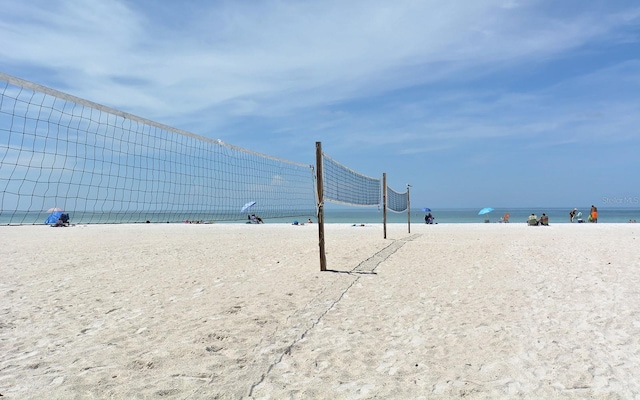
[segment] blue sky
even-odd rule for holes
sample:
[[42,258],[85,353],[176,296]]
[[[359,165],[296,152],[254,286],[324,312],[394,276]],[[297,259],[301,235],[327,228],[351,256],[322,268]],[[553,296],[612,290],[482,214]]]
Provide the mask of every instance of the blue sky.
[[245,148],[302,163],[315,164],[315,142],[320,140],[327,155],[355,170],[376,178],[386,172],[390,186],[400,191],[410,182],[412,206],[437,208],[470,207],[640,206],[640,4],[636,1],[428,1],[175,1],[145,0],[131,1],[39,0],[24,2],[0,0],[0,71],[136,115]]

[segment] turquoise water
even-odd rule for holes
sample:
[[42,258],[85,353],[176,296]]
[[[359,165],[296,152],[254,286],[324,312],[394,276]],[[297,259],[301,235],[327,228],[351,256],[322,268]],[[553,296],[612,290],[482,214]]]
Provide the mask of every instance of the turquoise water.
[[[569,223],[569,212],[572,207],[558,208],[543,208],[499,208],[488,214],[481,216],[477,215],[479,209],[431,209],[437,223],[484,223],[485,219],[492,223],[497,222],[506,212],[510,213],[510,223],[524,223],[530,214],[534,213],[539,217],[544,211],[549,217],[550,224],[561,223]],[[182,222],[186,220],[207,221],[233,223],[246,223],[246,219],[239,215],[237,220],[230,220],[229,216],[219,216],[209,213],[192,213],[176,214],[154,213],[98,213],[80,212],[76,213],[69,211],[72,223],[81,224],[116,223],[143,223],[148,220],[153,223]],[[343,209],[325,209],[325,223],[347,223],[351,224],[368,223],[383,223],[383,213],[377,209],[352,207]],[[599,208],[598,223],[626,223],[630,220],[640,221],[640,208]],[[0,225],[21,225],[43,224],[48,214],[44,213],[11,213],[1,212],[0,217]],[[307,215],[291,217],[277,217],[259,213],[266,223],[291,223],[296,220],[302,223],[311,218],[313,222],[317,222],[316,215]],[[387,212],[387,223],[408,223],[407,213],[399,213]],[[425,213],[419,210],[411,210],[411,223],[424,223]],[[587,219],[590,207],[578,208],[583,214],[583,219]]]
[[[479,209],[432,209],[431,213],[435,218],[434,223],[484,223],[486,219],[491,223],[498,222],[505,213],[510,213],[510,223],[526,222],[529,214],[534,213],[539,217],[544,213],[548,214],[550,223],[569,223],[569,212],[572,208],[524,208],[496,209],[492,212],[481,216],[477,215]],[[330,210],[325,212],[325,222],[332,223],[371,223],[382,222],[382,213],[375,210]],[[606,209],[598,207],[598,223],[626,223],[634,219],[640,222],[640,209],[626,209],[618,208]],[[406,213],[399,214],[387,212],[387,223],[406,223],[408,219]],[[411,223],[424,223],[425,212],[411,210]],[[578,208],[583,214],[583,218],[586,222],[591,206]]]

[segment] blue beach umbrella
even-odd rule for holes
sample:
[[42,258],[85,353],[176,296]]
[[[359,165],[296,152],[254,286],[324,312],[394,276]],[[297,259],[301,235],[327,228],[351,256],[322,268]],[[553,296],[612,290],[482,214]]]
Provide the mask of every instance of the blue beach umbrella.
[[491,212],[495,210],[494,209],[490,207],[488,207],[481,209],[478,213],[478,215],[483,215]]
[[423,207],[421,210],[424,212],[431,212],[431,209],[427,207]]
[[243,213],[244,213],[249,210],[252,206],[256,204],[256,202],[254,201],[250,201],[252,202],[245,203],[240,212]]

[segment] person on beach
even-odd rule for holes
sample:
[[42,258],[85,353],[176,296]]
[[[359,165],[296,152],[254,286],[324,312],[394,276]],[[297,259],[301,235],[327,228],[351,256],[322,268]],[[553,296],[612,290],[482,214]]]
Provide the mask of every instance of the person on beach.
[[311,219],[309,218],[307,222],[308,223],[310,224],[313,223]]
[[542,213],[542,215],[539,221],[539,224],[543,226],[548,226],[549,222],[548,221],[548,216],[544,213]]
[[574,221],[575,216],[578,210],[576,209],[578,208],[573,208],[575,209],[571,210],[569,214],[570,218],[570,222],[573,223]]
[[534,226],[538,225],[538,221],[539,222],[536,215],[533,213],[528,217],[528,221],[527,222],[529,226]]
[[50,226],[54,227],[62,227],[69,226],[69,214],[61,214],[59,218],[56,222],[56,223]]
[[589,222],[597,223],[598,212],[596,207],[593,205],[592,204],[589,218]]
[[434,217],[433,217],[431,213],[427,213],[429,214],[425,215],[425,223],[428,224],[433,224]]

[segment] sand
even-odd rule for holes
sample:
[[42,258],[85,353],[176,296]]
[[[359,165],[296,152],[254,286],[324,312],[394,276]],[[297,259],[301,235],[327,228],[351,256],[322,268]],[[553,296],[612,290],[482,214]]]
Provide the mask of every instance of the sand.
[[37,226],[0,228],[0,394],[7,399],[316,399],[582,398],[627,399],[640,397],[640,224],[560,224],[534,228],[523,224],[412,224],[410,235],[405,224],[390,224],[385,240],[380,223],[356,227],[332,223],[325,228],[328,271],[320,272],[317,225],[192,224],[93,225],[56,228]]

